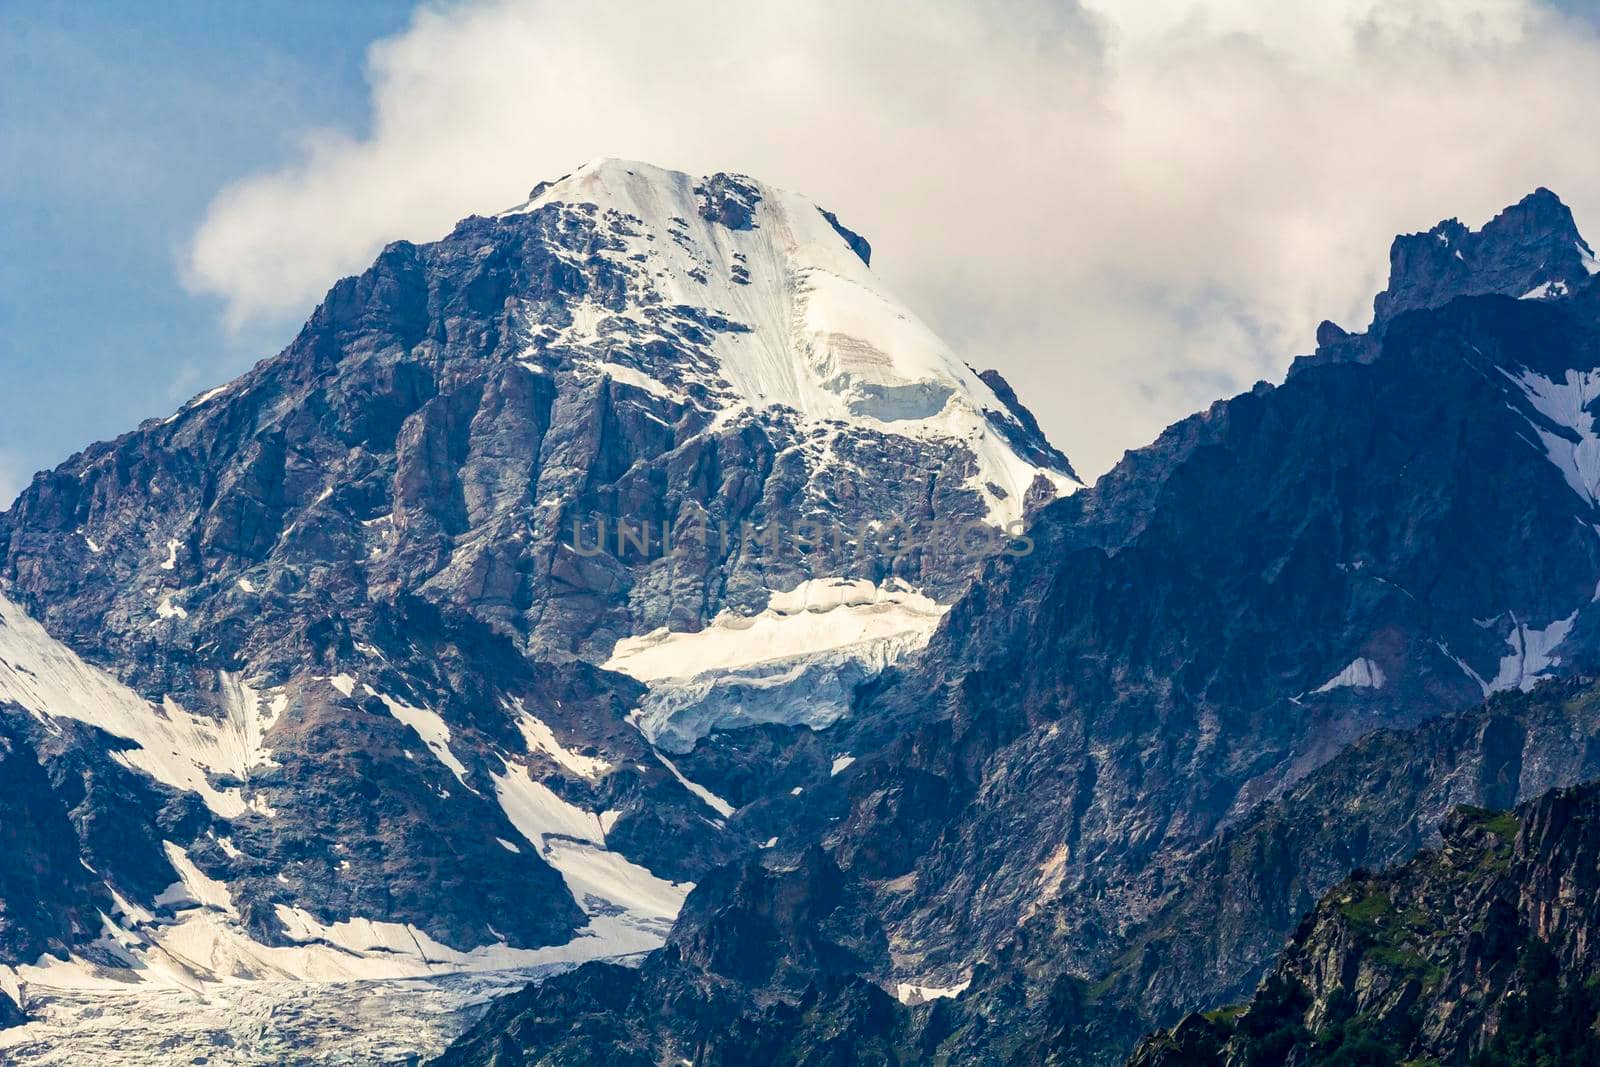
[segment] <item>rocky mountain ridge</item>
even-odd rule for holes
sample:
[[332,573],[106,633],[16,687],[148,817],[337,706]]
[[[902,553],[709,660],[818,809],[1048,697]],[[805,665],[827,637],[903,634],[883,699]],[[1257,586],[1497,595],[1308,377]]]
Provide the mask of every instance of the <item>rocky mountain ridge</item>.
[[[1372,329],[1328,340],[1279,387],[1262,385],[1179,423],[1084,492],[1002,378],[970,369],[881,291],[866,242],[810,202],[737,175],[687,176],[614,159],[595,163],[431,245],[393,244],[364,275],[337,284],[290,349],[228,386],[39,477],[0,522],[0,751],[20,785],[0,795],[17,848],[0,861],[0,981],[40,1018],[0,1041],[50,1063],[49,1020],[97,1018],[110,992],[212,997],[244,985],[414,981],[457,1008],[523,977],[538,983],[493,1007],[444,1062],[1116,1062],[1147,1029],[1250,988],[1307,907],[1353,863],[1394,863],[1429,841],[1447,803],[1505,803],[1594,774],[1592,701],[1526,693],[1595,659],[1600,575],[1600,283],[1567,209],[1541,191],[1474,234],[1444,226],[1446,257],[1403,237]],[[189,1042],[249,1040],[198,1010]],[[392,1053],[392,1014],[367,1036]]]
[[[110,990],[202,991],[233,983],[387,981],[524,969],[532,976],[579,959],[627,957],[659,944],[693,881],[790,824],[794,790],[826,792],[849,748],[848,690],[920,648],[983,554],[1003,550],[1027,510],[1077,483],[1001,378],[972,371],[886,293],[869,271],[867,243],[807,200],[736,175],[700,177],[601,159],[493,218],[470,217],[433,245],[391,244],[364,274],[338,282],[288,349],[233,382],[38,476],[0,520],[0,701],[9,761],[40,769],[3,819],[25,845],[0,867],[0,974],[48,1017],[50,1003]],[[806,524],[843,535],[808,545],[789,535]],[[653,688],[671,688],[671,700],[640,708]]]
[[[849,1048],[856,1019],[878,1020],[855,1036],[893,1063],[910,1047],[961,1062],[1113,1062],[1132,1045],[1146,1009],[1138,990],[1167,981],[1177,1002],[1252,983],[1286,935],[1276,912],[1245,920],[1229,936],[1262,946],[1210,976],[1141,971],[1128,988],[1126,954],[1187,895],[1214,892],[1204,850],[1336,764],[1342,751],[1377,730],[1407,730],[1592,661],[1600,554],[1591,475],[1594,422],[1588,378],[1600,364],[1600,289],[1582,262],[1567,294],[1441,290],[1440,304],[1401,312],[1367,337],[1373,357],[1304,362],[1281,387],[1262,386],[1178,424],[1088,490],[1042,510],[1029,531],[1031,555],[990,560],[917,661],[862,691],[860,721],[904,724],[840,775],[848,795],[811,861],[804,837],[737,882],[692,894],[673,939],[626,984],[610,1034],[630,1056],[712,1062],[733,1054],[718,1034],[756,1026],[783,1048],[813,1051],[821,1033]],[[853,901],[825,958],[863,963],[854,975],[753,964],[714,946],[774,944],[739,901],[766,884],[763,897]],[[502,1030],[546,1035],[512,1048],[529,1062],[584,1046],[557,1023],[568,980],[528,993]],[[1309,851],[1294,860],[1311,900],[1338,876]],[[1518,760],[1557,767],[1561,734],[1532,739]],[[933,1006],[884,1013],[865,986]],[[510,1056],[493,1031],[478,1030],[455,1055],[491,1048]],[[848,1020],[808,1007],[838,994],[851,1004]],[[1417,823],[1411,842],[1392,838],[1375,851],[1414,849],[1431,829]],[[1518,250],[1488,230],[1480,249]],[[1537,264],[1494,271],[1520,282]],[[718,1003],[703,1015],[674,1007]]]

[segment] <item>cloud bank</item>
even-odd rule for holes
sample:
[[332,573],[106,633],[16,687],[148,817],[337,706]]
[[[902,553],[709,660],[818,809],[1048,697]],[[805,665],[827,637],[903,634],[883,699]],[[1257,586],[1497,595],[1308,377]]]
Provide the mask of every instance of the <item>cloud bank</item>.
[[24,476],[14,456],[6,450],[0,450],[0,514],[11,508],[24,486]]
[[601,154],[637,158],[695,172],[738,170],[810,195],[874,241],[874,267],[975,366],[999,366],[1084,474],[1094,476],[1177,417],[1261,378],[1277,379],[1323,317],[1364,327],[1393,236],[1456,214],[1473,227],[1542,183],[1600,230],[1600,153],[1587,86],[1600,66],[1595,28],[1536,0],[1115,0],[857,4],[831,0],[760,4],[493,1],[419,10],[407,32],[373,45],[369,60],[373,118],[369,134],[306,130],[300,159],[227,188],[213,201],[189,251],[190,284],[223,297],[234,322],[305,313],[336,277],[361,270],[387,240],[437,238],[458,218],[520,203],[529,187]]

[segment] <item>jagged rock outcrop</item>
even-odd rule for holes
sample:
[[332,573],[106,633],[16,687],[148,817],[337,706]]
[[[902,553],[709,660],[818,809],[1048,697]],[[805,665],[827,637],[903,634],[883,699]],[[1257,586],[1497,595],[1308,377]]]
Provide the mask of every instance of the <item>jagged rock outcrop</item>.
[[1412,731],[1379,731],[1353,746],[1279,799],[1224,833],[1184,863],[1180,878],[1185,889],[1136,936],[1105,983],[1108,994],[1143,1006],[1153,1020],[1170,1021],[1187,1009],[1231,1003],[1243,998],[1320,895],[1352,869],[1389,866],[1437,840],[1438,828],[1453,805],[1507,807],[1560,786],[1600,779],[1600,694],[1590,681],[1547,682],[1530,693],[1506,692],[1470,712],[1438,719]]
[[1378,343],[1391,321],[1407,311],[1441,306],[1460,296],[1495,295],[1531,299],[1558,299],[1584,288],[1600,267],[1590,246],[1581,235],[1570,210],[1551,190],[1540,187],[1474,232],[1456,219],[1444,220],[1429,231],[1398,236],[1391,246],[1389,286],[1374,299],[1374,318],[1367,332],[1355,335],[1327,320],[1318,326],[1316,355],[1297,361],[1296,367],[1334,360],[1371,361],[1379,351]]
[[1508,813],[1458,807],[1444,823],[1442,845],[1383,875],[1358,872],[1327,895],[1302,926],[1247,1008],[1187,1019],[1175,1032],[1148,1038],[1129,1063],[1143,1067],[1209,1064],[1399,1062],[1465,1063],[1482,1053],[1487,1063],[1588,1062],[1600,1053],[1600,1004],[1591,985],[1600,965],[1593,948],[1600,917],[1600,785],[1553,791]]
[[[1454,805],[1511,805],[1559,786],[1600,778],[1600,692],[1590,679],[1546,682],[1530,693],[1506,691],[1471,712],[1442,717],[1408,731],[1383,730],[1363,739],[1270,804],[1264,805],[1194,853],[1150,873],[1168,887],[1166,905],[1127,937],[1121,955],[1091,981],[1057,978],[1055,995],[1075,987],[1094,990],[1080,1009],[1039,1022],[1025,1062],[1114,1062],[1141,1030],[1177,1025],[1186,1013],[1228,1006],[1246,997],[1320,896],[1355,868],[1390,866],[1439,841],[1439,828]],[[958,1014],[980,1020],[1015,997],[1019,975],[1049,973],[1063,923],[1054,906],[1040,910],[990,969],[980,970]]]
[[[1034,911],[1061,900],[1058,954],[1089,976],[1122,949],[1122,931],[1150,916],[1168,889],[1156,874],[1377,727],[1405,727],[1583,663],[1594,652],[1593,586],[1600,569],[1594,499],[1572,459],[1594,420],[1579,380],[1600,364],[1599,302],[1595,285],[1562,302],[1477,297],[1402,316],[1386,332],[1378,361],[1302,370],[1281,387],[1247,393],[1175,427],[1091,490],[1046,510],[1032,529],[1033,555],[994,562],[948,617],[917,670],[881,698],[889,706],[939,709],[928,722],[856,771],[855,808],[836,836],[842,866],[880,886],[901,980],[950,985]],[[1571,427],[1558,426],[1553,391],[1573,397]]]
[[1456,297],[1495,294],[1517,297],[1559,298],[1584,286],[1595,271],[1595,256],[1579,232],[1570,209],[1551,191],[1541,187],[1488,222],[1480,231],[1472,231],[1455,219],[1444,221],[1428,232],[1398,237],[1390,251],[1390,286],[1375,299],[1375,323],[1387,323],[1406,311],[1439,306]]

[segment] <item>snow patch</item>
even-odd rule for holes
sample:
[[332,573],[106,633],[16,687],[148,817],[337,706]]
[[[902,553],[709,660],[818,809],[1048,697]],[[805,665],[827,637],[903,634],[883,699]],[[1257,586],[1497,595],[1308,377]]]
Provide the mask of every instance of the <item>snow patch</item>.
[[259,799],[247,804],[241,787],[218,789],[210,783],[212,774],[250,783],[251,771],[271,759],[260,741],[276,717],[262,712],[256,692],[232,674],[220,675],[225,716],[220,719],[195,716],[168,698],[159,709],[107,674],[87,664],[8,599],[0,595],[0,698],[16,703],[42,719],[67,718],[91,724],[134,744],[112,754],[119,762],[176,789],[199,794],[213,813],[232,820],[250,809],[270,813]]
[[604,844],[604,831],[597,816],[563,799],[542,783],[532,778],[525,766],[507,763],[503,774],[492,774],[497,799],[507,818],[522,836],[543,853],[550,838],[563,837],[598,845]]
[[1600,262],[1584,242],[1578,241],[1576,245],[1583,265],[1590,275],[1600,274]]
[[1549,667],[1560,665],[1561,659],[1555,652],[1567,636],[1576,620],[1578,612],[1574,612],[1566,618],[1554,621],[1541,629],[1535,629],[1518,620],[1513,612],[1513,629],[1506,639],[1511,651],[1501,659],[1498,672],[1486,688],[1490,692],[1514,689],[1531,690]]
[[689,400],[687,396],[669,387],[634,368],[621,364],[610,362],[603,362],[596,365],[593,369],[620,383],[628,385],[680,405],[688,404]]
[[604,666],[647,683],[670,679],[687,679],[711,672],[722,672],[833,650],[878,645],[893,647],[891,662],[905,652],[924,647],[948,608],[893,578],[879,586],[862,579],[825,578],[807,580],[789,592],[773,593],[765,610],[753,616],[724,611],[698,633],[671,632],[664,627],[618,642]]
[[664,937],[694,884],[669,882],[619,855],[591,845],[562,840],[552,840],[544,857],[562,876],[574,898],[592,918],[622,908],[624,921]]
[[688,779],[672,761],[658,751],[655,755],[683,787],[702,801],[724,818],[731,816],[735,809],[731,804],[704,787]]
[[1357,659],[1314,691],[1318,694],[1324,694],[1340,688],[1363,688],[1380,689],[1386,684],[1386,677],[1381,668],[1373,660],[1363,657]]
[[579,809],[530,776],[525,766],[508,764],[504,774],[493,776],[498,800],[509,821],[561,875],[573,897],[590,917],[590,926],[572,943],[596,941],[592,956],[613,956],[647,950],[661,944],[693,884],[668,882],[604,847],[605,830],[616,821]]
[[1589,409],[1600,397],[1600,370],[1585,371],[1567,370],[1563,381],[1559,383],[1528,370],[1514,375],[1502,368],[1501,372],[1515,384],[1527,401],[1547,425],[1529,417],[1529,423],[1536,433],[1548,459],[1560,470],[1570,487],[1589,505],[1600,503],[1600,433],[1596,432],[1595,418]]
[[[413,925],[355,917],[330,923],[322,922],[305,910],[279,904],[273,907],[289,938],[303,946],[295,949],[268,949],[269,959],[314,979],[403,977],[469,971],[491,971],[558,962],[573,962],[634,954],[655,948],[663,941],[613,916],[592,917],[587,935],[580,935],[564,945],[537,949],[515,949],[501,942],[462,951],[444,945]],[[342,974],[327,965],[335,961]]]
[[382,701],[393,717],[411,728],[440,762],[450,769],[461,784],[471,790],[466,780],[467,770],[449,748],[451,733],[449,727],[438,714],[428,709],[414,707],[379,693],[378,699]]
[[549,725],[527,711],[521,697],[514,697],[502,705],[517,717],[517,724],[530,752],[535,751],[542,752],[564,768],[581,777],[593,780],[609,773],[613,767],[610,762],[601,758],[586,756],[562,745]]
[[270,703],[263,702],[262,692],[244,681],[240,672],[219,672],[218,678],[225,716],[219,728],[219,739],[231,767],[236,770],[239,777],[248,778],[250,771],[260,766],[277,767],[265,745],[266,734],[271,730],[288,706],[288,694],[281,691],[277,692]]
[[830,776],[836,776],[841,773],[854,763],[857,759],[852,755],[847,753],[838,756],[833,759],[830,768]]
[[167,907],[185,902],[212,908],[237,919],[238,914],[226,884],[203,874],[193,862],[185,849],[170,842],[163,842],[163,848],[169,861],[181,880],[168,888],[153,901],[157,907]]
[[955,985],[942,987],[929,985],[917,985],[909,983],[899,983],[896,987],[896,997],[902,1004],[911,1005],[925,1003],[933,1000],[957,997],[970,986],[970,978]]
[[187,410],[192,410],[200,407],[208,403],[212,400],[226,393],[232,387],[230,383],[209,390],[199,395],[187,405]]
[[1521,295],[1518,299],[1523,300],[1540,300],[1558,298],[1568,295],[1568,287],[1564,281],[1551,281],[1536,287]]

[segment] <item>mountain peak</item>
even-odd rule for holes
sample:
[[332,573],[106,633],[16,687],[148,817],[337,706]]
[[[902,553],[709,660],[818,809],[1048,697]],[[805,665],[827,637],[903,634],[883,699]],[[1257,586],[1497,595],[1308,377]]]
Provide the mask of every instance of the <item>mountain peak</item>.
[[1544,186],[1540,186],[1495,217],[1486,227],[1510,225],[1521,220],[1545,218],[1577,237],[1576,224],[1570,209],[1555,192]]
[[636,161],[606,157],[591,161],[558,181],[539,184],[527,202],[498,216],[503,223],[552,211],[565,220],[557,226],[594,228],[610,280],[624,287],[617,301],[573,300],[573,325],[547,340],[562,348],[607,349],[606,365],[627,361],[617,342],[646,328],[662,337],[700,337],[701,359],[684,360],[681,347],[664,359],[644,352],[628,369],[700,407],[720,423],[742,410],[790,409],[811,424],[841,424],[902,437],[966,441],[977,459],[975,481],[990,498],[997,522],[1019,518],[1036,479],[1042,473],[1058,493],[1076,486],[1070,468],[1017,407],[970,367],[889,292],[869,266],[871,245],[832,214],[804,197],[747,176],[726,172],[698,176]]
[[[780,191],[746,175],[720,171],[702,178],[640,161],[602,155],[560,178],[538,182],[530,192],[528,202],[506,214],[520,213],[550,202],[590,199],[600,204],[630,189],[681,190],[688,185],[698,202],[698,213],[708,221],[721,223],[731,229],[746,230],[754,227],[756,206],[761,200]],[[871,246],[866,239],[843,224],[835,213],[819,206],[815,208],[863,263],[870,266]]]
[[1474,232],[1455,218],[1444,220],[1429,231],[1398,236],[1391,247],[1389,286],[1375,299],[1373,327],[1380,328],[1402,312],[1441,305],[1458,296],[1497,294],[1516,297],[1555,298],[1572,292],[1600,270],[1591,249],[1578,230],[1571,211],[1554,192],[1541,186],[1491,219],[1482,229]]
[[[241,975],[401,977],[530,967],[655,947],[692,883],[771,836],[736,824],[738,810],[822,791],[849,764],[848,741],[820,732],[851,714],[857,688],[922,647],[982,562],[1022,546],[1009,524],[1077,482],[1001,377],[978,375],[890,294],[868,267],[866,243],[809,200],[738,174],[695,175],[605,158],[540,187],[517,209],[463,220],[437,242],[393,242],[363,274],[339,281],[291,344],[235,381],[35,479],[0,529],[0,822],[46,828],[18,856],[45,861],[56,908],[9,921],[7,886],[50,884],[0,861],[0,970],[60,948],[140,968],[205,923],[205,958],[184,957],[196,988]],[[779,741],[718,738],[753,726],[798,727],[803,752]],[[117,949],[84,949],[104,928],[79,916],[118,914]],[[45,745],[86,776],[44,780]],[[94,838],[75,839],[67,810],[87,801]]]

